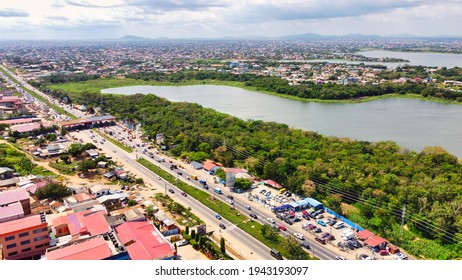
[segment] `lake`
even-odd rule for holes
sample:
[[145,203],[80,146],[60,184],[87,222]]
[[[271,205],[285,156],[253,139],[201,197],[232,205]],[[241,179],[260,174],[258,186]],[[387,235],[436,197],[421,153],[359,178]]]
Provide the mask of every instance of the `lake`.
[[405,59],[410,61],[408,62],[367,62],[343,60],[322,59],[308,60],[305,62],[324,62],[335,63],[358,64],[363,63],[366,65],[375,65],[379,64],[387,66],[389,68],[395,68],[398,66],[402,66],[406,64],[411,65],[416,65],[431,66],[452,68],[453,67],[462,67],[462,54],[441,53],[423,52],[402,52],[392,51],[374,50],[372,51],[363,51],[355,53],[361,55],[368,57],[372,57],[383,58],[387,57],[392,58],[400,58]]
[[285,123],[291,127],[318,132],[324,135],[343,137],[368,141],[382,141],[391,140],[406,148],[419,151],[426,146],[440,146],[462,159],[462,106],[454,104],[445,104],[415,99],[399,98],[385,98],[363,103],[323,103],[298,101],[227,86],[200,85],[198,86],[133,86],[101,90],[105,93],[127,94],[144,93],[151,93],[175,102],[190,102],[244,119],[252,119]]

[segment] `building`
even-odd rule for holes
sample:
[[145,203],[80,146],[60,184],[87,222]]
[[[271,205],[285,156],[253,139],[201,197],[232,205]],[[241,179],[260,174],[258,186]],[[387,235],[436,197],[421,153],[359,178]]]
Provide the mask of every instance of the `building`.
[[93,185],[89,190],[90,194],[94,195],[97,198],[101,196],[110,194],[110,188],[107,187],[102,185]]
[[9,191],[1,192],[0,193],[0,206],[4,207],[14,203],[19,202],[21,205],[25,216],[31,214],[31,208],[30,197],[26,189],[17,189]]
[[4,180],[8,179],[13,178],[14,174],[14,170],[8,167],[0,167],[0,180]]
[[48,234],[47,222],[46,222],[44,214],[39,214],[7,222],[1,224],[0,229],[0,243],[2,247],[2,254],[3,258],[9,260],[34,258],[45,254],[46,249],[50,246],[50,238]]
[[194,162],[191,162],[191,167],[195,169],[196,170],[202,169],[203,167],[204,166],[200,163],[196,161],[192,161]]
[[126,248],[129,255],[132,260],[167,260],[176,258],[176,252],[172,244],[166,240],[166,239],[153,224],[146,221],[136,221],[132,222],[126,222],[116,227],[115,230],[119,239]]
[[24,217],[24,212],[22,206],[19,202],[16,202],[11,204],[0,207],[0,223],[6,222],[18,219]]
[[57,247],[53,248],[49,248],[46,252],[45,257],[48,260],[101,260],[113,256],[113,252],[108,242],[105,241],[103,237],[96,237],[98,238],[87,239],[76,242],[69,243],[62,246]]
[[57,237],[68,235],[72,235],[73,237],[88,236],[95,236],[101,234],[107,233],[111,230],[109,224],[106,219],[104,211],[100,211],[94,212],[89,210],[81,212],[75,213],[53,219],[52,224],[52,231],[55,235]]
[[215,173],[218,169],[222,167],[220,164],[212,161],[208,161],[203,164],[203,169],[207,172],[212,175],[215,174]]

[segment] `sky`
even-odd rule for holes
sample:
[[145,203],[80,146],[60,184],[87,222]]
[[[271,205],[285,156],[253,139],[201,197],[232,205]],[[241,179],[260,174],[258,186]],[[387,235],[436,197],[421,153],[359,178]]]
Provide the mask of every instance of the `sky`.
[[161,37],[180,38],[209,38],[232,37],[265,36],[269,37],[310,33],[329,35],[361,34],[372,35],[392,35],[409,34],[421,36],[433,36],[437,35],[462,36],[461,20],[462,10],[462,0],[253,0],[249,1],[239,0],[19,0],[9,1],[1,0],[0,5],[0,39],[95,39],[118,38],[129,35],[153,38]]

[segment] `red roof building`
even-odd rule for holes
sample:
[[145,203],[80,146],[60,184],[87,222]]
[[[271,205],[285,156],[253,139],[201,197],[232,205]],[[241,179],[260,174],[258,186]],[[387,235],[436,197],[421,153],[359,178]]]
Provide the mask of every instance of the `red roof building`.
[[174,259],[176,256],[176,251],[170,242],[168,242],[155,226],[146,221],[136,221],[132,222],[126,222],[116,227],[115,230],[119,238],[126,248],[129,255],[132,260],[161,260]]
[[104,259],[113,255],[108,243],[104,239],[103,237],[95,238],[79,242],[71,243],[69,245],[57,248],[52,250],[48,250],[45,255],[47,260],[100,260]]
[[49,246],[50,238],[48,234],[48,225],[43,214],[39,214],[11,221],[5,222],[0,224],[0,244],[2,248],[2,257],[9,260],[22,259],[43,255]]
[[261,182],[265,183],[263,184],[270,186],[274,188],[279,189],[283,188],[283,186],[272,180],[265,180]]
[[16,125],[11,126],[11,130],[13,131],[17,131],[19,133],[31,132],[32,131],[40,128],[40,123],[30,123],[26,124],[22,124]]
[[203,164],[203,169],[207,171],[209,171],[216,167],[221,167],[221,164],[217,163],[213,161],[208,161]]
[[365,241],[367,245],[368,245],[372,247],[376,247],[380,245],[388,243],[387,242],[387,240],[379,236],[373,236]]
[[362,230],[357,233],[358,238],[363,241],[368,239],[369,238],[374,236],[375,235],[371,232],[367,230]]
[[88,210],[68,215],[55,218],[52,222],[54,234],[58,237],[70,234],[74,236],[80,236],[84,235],[95,236],[101,234],[110,232],[110,226],[105,217],[105,212],[103,211],[92,212]]

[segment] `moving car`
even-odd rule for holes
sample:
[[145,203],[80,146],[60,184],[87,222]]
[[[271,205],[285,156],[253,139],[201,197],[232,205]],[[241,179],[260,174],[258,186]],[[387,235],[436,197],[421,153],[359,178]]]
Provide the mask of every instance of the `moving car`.
[[216,214],[215,217],[220,220],[221,218],[222,217],[218,214]]
[[286,231],[286,229],[283,225],[279,225],[278,228],[282,231]]
[[184,246],[188,244],[189,242],[185,239],[182,240],[176,243],[178,247],[179,246]]
[[250,213],[249,216],[255,219],[258,219],[258,216],[256,214],[252,213]]
[[184,195],[182,196],[187,197],[187,194],[184,192],[182,192],[181,195]]
[[309,250],[311,249],[311,247],[308,242],[304,241],[303,240],[300,244],[301,246]]
[[299,233],[294,233],[294,236],[299,239],[302,240],[304,240],[305,239],[303,235]]
[[169,189],[169,192],[173,194],[174,192],[174,190],[173,189]]
[[220,223],[219,226],[220,228],[225,229],[226,229],[226,226],[222,223]]
[[234,204],[234,201],[232,199],[228,199],[227,202],[232,205]]
[[275,220],[272,218],[268,217],[267,220],[269,222],[273,224],[275,223]]
[[251,207],[249,205],[245,205],[244,208],[248,210],[251,210]]

